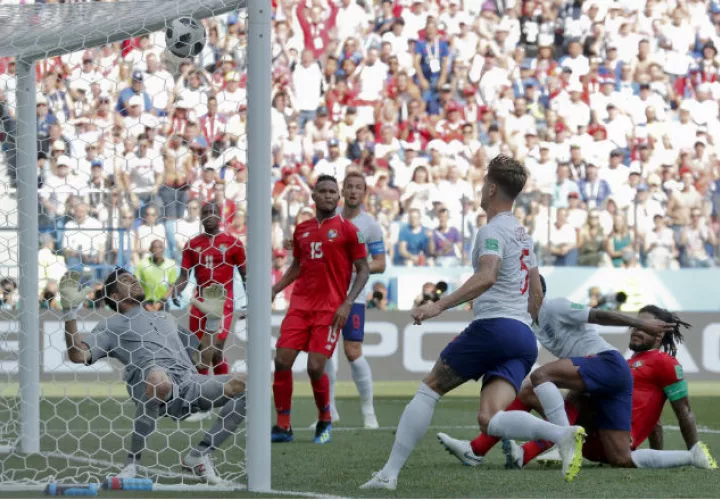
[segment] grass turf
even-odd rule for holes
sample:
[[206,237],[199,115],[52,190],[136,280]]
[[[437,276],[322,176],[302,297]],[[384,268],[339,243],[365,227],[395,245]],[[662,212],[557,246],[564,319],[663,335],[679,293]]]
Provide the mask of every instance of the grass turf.
[[[446,453],[436,440],[435,433],[442,431],[456,437],[469,439],[476,435],[477,385],[470,385],[459,396],[447,398],[438,404],[431,428],[412,455],[401,475],[397,492],[366,492],[358,489],[386,460],[394,440],[394,428],[417,383],[378,384],[376,407],[381,430],[367,431],[362,429],[358,401],[355,397],[338,399],[338,407],[342,418],[329,445],[319,446],[312,443],[313,432],[307,428],[316,412],[312,398],[301,395],[296,398],[293,410],[295,443],[272,445],[272,485],[275,490],[319,493],[347,497],[390,497],[455,498],[459,497],[562,498],[716,497],[720,487],[720,471],[702,471],[688,468],[665,470],[621,470],[587,464],[576,481],[568,485],[563,482],[558,468],[544,467],[534,464],[522,471],[504,471],[504,458],[499,447],[490,452],[483,467],[466,468]],[[56,398],[42,407],[44,437],[42,443],[43,450],[57,450],[73,455],[78,449],[92,453],[92,458],[121,464],[123,459],[122,444],[131,427],[132,408],[120,392],[113,391],[113,398]],[[144,464],[163,464],[178,472],[179,451],[198,439],[211,422],[176,424],[165,418],[148,446],[159,453],[145,453]],[[691,384],[691,403],[701,430],[700,437],[720,456],[720,414],[717,401],[718,385]],[[45,465],[58,468],[75,465],[77,475],[88,467],[49,457],[31,456],[12,464],[8,460],[4,465],[41,471]],[[241,498],[265,496],[244,492],[222,493],[158,493],[149,494],[154,498],[218,496]],[[239,446],[230,448],[220,469],[225,474],[237,472],[236,464],[242,461],[242,437],[238,437]],[[665,430],[665,449],[685,449],[680,433],[675,430]],[[116,498],[147,497],[147,492],[113,492],[100,495]],[[96,474],[108,474],[118,469],[97,464],[92,467]],[[662,422],[668,425],[677,424],[668,405]],[[351,395],[353,391],[347,383],[339,386],[339,396]],[[296,394],[308,394],[304,382],[298,382]],[[17,497],[18,493],[4,494],[0,484],[0,495]]]

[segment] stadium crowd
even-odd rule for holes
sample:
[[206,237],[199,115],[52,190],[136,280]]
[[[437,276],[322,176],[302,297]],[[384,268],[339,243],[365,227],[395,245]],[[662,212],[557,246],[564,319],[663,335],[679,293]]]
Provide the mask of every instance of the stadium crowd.
[[[319,174],[333,174],[341,181],[349,168],[365,172],[369,187],[365,208],[382,224],[392,264],[400,266],[453,266],[467,264],[474,232],[487,221],[477,201],[488,161],[501,152],[523,161],[531,176],[514,210],[535,239],[543,265],[671,268],[716,266],[720,180],[717,157],[720,152],[719,72],[720,5],[708,1],[602,0],[273,0],[272,93],[273,248],[276,268],[281,270],[289,258],[282,245],[297,223],[314,215],[310,191]],[[160,253],[177,262],[184,243],[199,230],[200,204],[210,200],[222,205],[226,230],[244,240],[246,231],[247,19],[234,13],[205,21],[208,38],[204,51],[194,60],[178,60],[166,52],[163,32],[38,62],[38,184],[41,206],[41,290],[67,268],[90,267],[98,278],[113,264],[137,268],[151,255],[151,244],[159,239]],[[9,58],[0,63],[0,120],[7,185],[2,194],[3,213],[10,213],[16,176],[15,62]]]

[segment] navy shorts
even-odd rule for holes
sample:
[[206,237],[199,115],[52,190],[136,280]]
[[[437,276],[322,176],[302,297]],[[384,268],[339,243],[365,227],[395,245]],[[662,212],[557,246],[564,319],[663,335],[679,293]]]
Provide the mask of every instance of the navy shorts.
[[365,312],[366,308],[365,304],[359,303],[355,303],[351,305],[351,310],[346,323],[342,331],[343,339],[347,341],[353,341],[362,342],[364,338]]
[[595,418],[592,427],[598,429],[631,431],[632,409],[633,379],[628,364],[619,351],[612,350],[602,352],[590,357],[574,357],[570,358],[573,364],[579,368],[579,373],[585,384],[589,395],[595,409]]
[[536,339],[530,327],[520,321],[504,318],[474,320],[463,332],[450,342],[440,354],[440,360],[449,366],[462,378],[476,380],[482,377],[484,383],[495,377],[503,378],[512,384],[517,392],[537,359],[538,352]]

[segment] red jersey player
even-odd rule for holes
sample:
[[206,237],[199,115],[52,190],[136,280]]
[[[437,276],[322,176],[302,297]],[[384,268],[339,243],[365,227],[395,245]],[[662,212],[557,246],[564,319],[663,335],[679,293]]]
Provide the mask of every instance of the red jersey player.
[[[183,250],[181,272],[175,287],[176,295],[180,295],[187,284],[189,273],[193,270],[197,284],[196,296],[200,301],[201,291],[208,285],[218,283],[225,286],[227,293],[223,323],[217,335],[201,343],[201,347],[207,345],[202,351],[200,374],[207,374],[212,364],[215,375],[229,374],[229,366],[223,355],[222,349],[231,327],[234,307],[233,298],[233,280],[235,268],[238,268],[241,276],[245,282],[245,251],[241,242],[233,236],[220,231],[222,221],[220,209],[214,202],[203,205],[201,212],[201,220],[204,232],[188,241]],[[189,328],[202,342],[206,329],[206,316],[194,306],[190,308]]]
[[[293,262],[283,276],[273,287],[273,298],[290,284],[295,282],[288,311],[281,326],[280,337],[276,345],[275,368],[273,390],[278,422],[272,429],[272,442],[289,442],[293,440],[290,418],[293,382],[292,367],[299,351],[308,351],[307,371],[311,381],[315,400],[319,413],[314,442],[323,445],[331,440],[331,420],[328,377],[325,372],[325,362],[332,356],[341,331],[347,320],[352,305],[369,278],[366,246],[361,232],[350,221],[335,213],[341,196],[336,178],[326,175],[320,175],[311,195],[316,205],[316,217],[297,225],[293,237]],[[357,277],[348,293],[354,266]]]

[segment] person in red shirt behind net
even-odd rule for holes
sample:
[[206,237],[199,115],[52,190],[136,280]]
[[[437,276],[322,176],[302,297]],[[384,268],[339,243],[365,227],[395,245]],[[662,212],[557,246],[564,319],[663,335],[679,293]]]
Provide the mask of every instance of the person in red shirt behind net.
[[[183,250],[181,272],[175,286],[175,295],[180,296],[187,284],[190,271],[194,272],[197,288],[194,295],[201,301],[201,290],[214,283],[219,283],[225,286],[227,293],[223,322],[208,349],[201,354],[200,374],[207,375],[212,364],[214,375],[224,375],[229,373],[229,365],[223,356],[223,347],[229,333],[232,322],[234,306],[233,297],[233,280],[235,268],[237,267],[244,283],[246,276],[245,264],[246,258],[244,246],[237,238],[221,231],[222,220],[220,207],[215,202],[203,205],[201,212],[201,221],[204,231],[187,242]],[[193,305],[190,310],[189,328],[201,340],[206,331],[206,316]]]
[[[369,276],[366,246],[361,232],[349,221],[336,212],[341,194],[337,180],[330,175],[320,175],[311,194],[316,206],[316,217],[297,225],[293,237],[293,262],[283,276],[272,288],[272,299],[294,282],[289,309],[282,323],[276,349],[273,391],[278,423],[272,429],[272,442],[291,442],[293,438],[290,417],[293,385],[292,368],[299,351],[308,352],[307,372],[310,377],[315,400],[319,413],[314,442],[323,445],[331,440],[331,419],[329,395],[329,383],[324,364],[332,356],[341,331],[347,320],[352,304],[364,288]],[[357,277],[348,293],[354,266]]]

